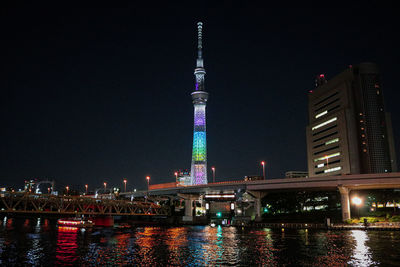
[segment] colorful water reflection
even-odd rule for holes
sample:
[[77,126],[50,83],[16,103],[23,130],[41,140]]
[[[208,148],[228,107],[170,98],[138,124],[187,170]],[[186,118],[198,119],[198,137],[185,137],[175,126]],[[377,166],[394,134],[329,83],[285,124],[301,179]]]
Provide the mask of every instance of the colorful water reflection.
[[353,231],[334,231],[295,229],[261,229],[226,227],[193,226],[175,227],[134,227],[127,229],[99,228],[84,232],[80,229],[72,227],[55,227],[55,221],[30,219],[27,223],[25,219],[14,220],[6,219],[0,226],[0,261],[3,266],[43,265],[128,266],[193,266],[311,266],[395,266],[400,260],[400,236],[395,232]]

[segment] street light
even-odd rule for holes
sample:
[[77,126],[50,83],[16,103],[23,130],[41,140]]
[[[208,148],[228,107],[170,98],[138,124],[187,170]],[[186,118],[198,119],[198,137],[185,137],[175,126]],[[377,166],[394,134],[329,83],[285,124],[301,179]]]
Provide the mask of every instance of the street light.
[[265,161],[261,161],[261,163],[263,170],[263,179],[265,180],[266,179],[265,172]]
[[211,167],[213,174],[213,183],[215,183],[215,167],[213,166]]
[[105,192],[106,190],[107,183],[105,182],[103,184],[104,186]]
[[48,193],[50,194],[50,186],[48,189]]
[[178,186],[178,172],[175,172],[174,174],[176,178],[176,186]]
[[124,184],[124,190],[126,193],[126,188],[127,180],[125,179],[123,180]]
[[86,196],[88,193],[88,184],[85,184],[85,186]]
[[359,207],[362,203],[362,199],[357,196],[356,196],[352,198],[352,202],[357,208],[357,217],[359,217]]
[[149,186],[150,176],[146,176],[147,183],[148,185],[147,190],[147,194],[146,201],[147,203],[147,199],[149,194]]
[[148,185],[147,191],[149,191],[149,186],[150,176],[146,176],[146,178]]
[[69,190],[69,186],[66,186],[67,194],[68,195]]

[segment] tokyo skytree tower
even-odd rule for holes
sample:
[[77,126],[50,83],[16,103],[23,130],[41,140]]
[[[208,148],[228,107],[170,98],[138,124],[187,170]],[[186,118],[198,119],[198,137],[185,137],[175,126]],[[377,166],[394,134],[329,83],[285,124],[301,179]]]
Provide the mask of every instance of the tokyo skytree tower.
[[194,123],[193,146],[192,154],[191,175],[191,181],[192,185],[207,184],[207,164],[206,129],[206,103],[208,98],[208,94],[205,90],[204,86],[205,72],[202,55],[202,29],[203,25],[202,21],[197,23],[198,33],[198,54],[196,67],[194,73],[196,80],[195,87],[195,91],[191,93],[194,109]]

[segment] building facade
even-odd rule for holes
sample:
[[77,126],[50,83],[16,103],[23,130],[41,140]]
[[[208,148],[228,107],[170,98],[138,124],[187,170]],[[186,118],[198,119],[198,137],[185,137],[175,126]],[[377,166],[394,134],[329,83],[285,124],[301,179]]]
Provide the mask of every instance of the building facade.
[[191,174],[191,181],[192,185],[207,184],[207,157],[206,134],[206,103],[208,99],[208,94],[205,90],[204,83],[206,73],[204,68],[204,64],[202,56],[202,29],[203,25],[200,21],[197,25],[198,29],[198,54],[196,66],[194,73],[196,80],[195,87],[195,91],[191,93],[194,109],[194,122],[193,145],[192,153]]
[[309,177],[350,174],[397,172],[397,167],[390,116],[385,110],[379,71],[376,65],[372,63],[363,63],[357,66],[351,66],[328,82],[322,74],[316,80],[316,88],[310,91],[308,97],[309,124],[306,128]]

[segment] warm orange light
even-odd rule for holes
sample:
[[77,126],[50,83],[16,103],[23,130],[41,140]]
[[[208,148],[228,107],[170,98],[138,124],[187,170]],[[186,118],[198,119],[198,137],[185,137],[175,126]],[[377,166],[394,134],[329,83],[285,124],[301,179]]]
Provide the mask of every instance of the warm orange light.
[[175,172],[174,175],[177,176],[178,174],[179,173]]
[[150,176],[148,176],[145,178],[149,181],[150,180]]
[[126,185],[127,181],[125,178],[123,181]]
[[59,226],[58,229],[61,232],[77,232],[78,230],[78,228],[77,227],[63,226]]
[[261,161],[261,164],[264,165],[265,165],[265,161]]
[[107,184],[106,182],[103,183],[105,187]]
[[69,190],[69,186],[66,186],[66,190]]
[[215,167],[210,168],[214,171],[215,171]]

